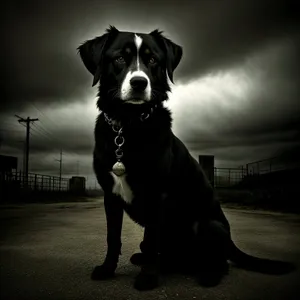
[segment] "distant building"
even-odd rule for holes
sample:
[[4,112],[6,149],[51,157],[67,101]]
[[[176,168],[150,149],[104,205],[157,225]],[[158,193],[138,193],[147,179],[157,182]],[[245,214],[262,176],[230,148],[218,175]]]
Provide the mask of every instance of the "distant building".
[[86,179],[87,178],[78,176],[74,176],[70,179],[69,180],[69,188],[70,192],[79,193],[85,193],[86,187]]
[[0,155],[0,173],[8,172],[12,172],[13,170],[17,170],[18,163],[18,159],[17,157],[2,155]]
[[13,173],[13,171],[17,171],[18,161],[17,157],[2,155],[0,155],[0,193],[4,192],[6,190],[15,190],[19,187],[19,183]]

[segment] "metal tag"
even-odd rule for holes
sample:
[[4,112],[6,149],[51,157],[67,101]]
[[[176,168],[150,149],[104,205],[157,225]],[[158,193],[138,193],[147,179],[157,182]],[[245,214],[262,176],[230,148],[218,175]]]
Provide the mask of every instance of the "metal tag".
[[112,170],[115,175],[120,176],[124,174],[126,170],[125,171],[125,167],[123,163],[118,161],[119,162],[117,162],[113,165]]

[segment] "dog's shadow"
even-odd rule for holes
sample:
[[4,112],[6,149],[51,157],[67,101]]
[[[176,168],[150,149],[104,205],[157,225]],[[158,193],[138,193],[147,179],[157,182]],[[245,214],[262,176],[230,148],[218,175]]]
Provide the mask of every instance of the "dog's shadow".
[[[166,273],[160,274],[160,286],[169,287],[169,288],[178,287],[178,285],[183,286],[187,288],[192,288],[194,289],[198,287],[200,289],[204,288],[198,284],[195,275],[191,273],[185,272],[170,272]],[[116,275],[112,280],[116,283],[121,283],[127,286],[133,286],[136,277],[140,271],[140,267],[133,265],[129,263],[119,267],[116,271]],[[229,274],[225,275],[220,284],[225,283]],[[233,268],[230,265],[229,268]]]

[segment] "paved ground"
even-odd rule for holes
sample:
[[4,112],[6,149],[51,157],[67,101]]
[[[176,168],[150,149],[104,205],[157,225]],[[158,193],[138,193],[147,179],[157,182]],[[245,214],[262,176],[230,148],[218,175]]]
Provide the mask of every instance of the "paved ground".
[[[31,204],[24,206],[0,206],[1,234],[0,252],[1,278],[0,298],[4,300],[9,299],[82,299],[125,299],[232,299],[253,300],[300,299],[300,271],[282,276],[270,276],[237,269],[232,266],[229,274],[217,288],[203,288],[198,286],[193,278],[176,275],[163,278],[161,287],[149,292],[138,292],[132,288],[134,277],[139,271],[138,267],[132,266],[129,261],[130,255],[139,249],[139,243],[142,237],[142,229],[137,226],[126,217],[123,232],[123,251],[117,271],[118,275],[115,279],[104,282],[95,282],[90,280],[90,273],[94,266],[103,260],[105,253],[105,236],[106,226],[103,205],[102,201],[86,203],[45,204]],[[246,211],[231,209],[224,209],[232,225],[233,238],[240,247],[252,254],[277,259],[294,261],[300,267],[300,216],[274,213]]]

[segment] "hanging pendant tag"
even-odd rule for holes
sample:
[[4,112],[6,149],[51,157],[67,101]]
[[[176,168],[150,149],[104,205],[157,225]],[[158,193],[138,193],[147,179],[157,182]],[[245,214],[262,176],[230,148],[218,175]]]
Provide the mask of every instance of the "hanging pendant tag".
[[113,165],[112,170],[115,175],[120,176],[124,174],[125,172],[125,167],[123,163],[119,161],[118,161]]

